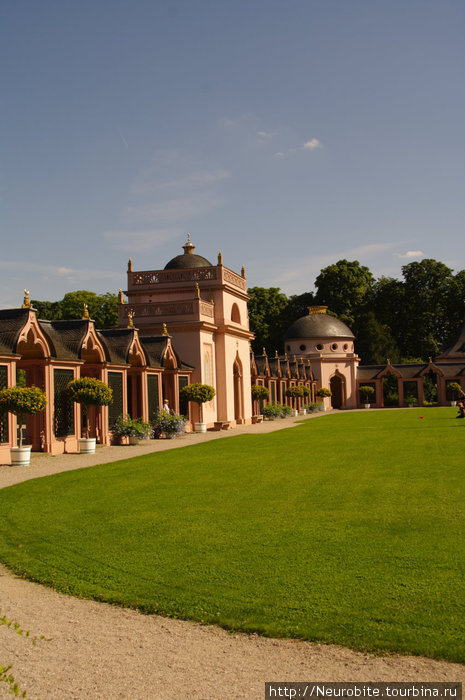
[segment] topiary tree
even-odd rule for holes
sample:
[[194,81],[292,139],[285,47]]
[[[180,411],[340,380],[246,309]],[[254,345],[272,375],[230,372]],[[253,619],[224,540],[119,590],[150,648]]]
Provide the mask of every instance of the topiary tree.
[[202,404],[212,400],[216,394],[215,388],[209,385],[200,383],[196,383],[190,384],[182,388],[180,392],[180,396],[187,401],[197,403],[199,407],[199,412],[200,422],[203,422]]
[[321,387],[321,388],[317,390],[316,395],[320,398],[330,397],[332,396],[332,392],[328,388],[324,387]]
[[303,391],[304,387],[302,386],[290,386],[286,391],[286,396],[290,397],[293,401],[294,402],[297,398],[301,398],[305,395]]
[[373,386],[369,385],[361,385],[358,389],[362,403],[366,404],[370,403],[370,399],[374,396],[375,392],[375,390]]
[[46,395],[41,389],[35,386],[25,387],[14,386],[0,390],[0,412],[6,411],[17,415],[20,431],[19,429],[18,447],[22,447],[22,435],[26,415],[33,415],[44,410],[47,403]]
[[[261,404],[262,401],[269,398],[270,392],[268,388],[262,385],[254,384],[251,388],[252,399],[259,402]],[[259,412],[263,412],[262,404],[260,405]]]
[[104,382],[94,378],[83,377],[71,381],[67,387],[71,400],[85,406],[86,410],[86,437],[89,438],[89,425],[88,410],[90,406],[101,406],[110,405],[113,401],[113,390]]
[[458,382],[454,381],[447,383],[447,391],[450,392],[453,397],[452,401],[453,400],[457,401],[458,398],[461,392],[463,394],[461,386]]

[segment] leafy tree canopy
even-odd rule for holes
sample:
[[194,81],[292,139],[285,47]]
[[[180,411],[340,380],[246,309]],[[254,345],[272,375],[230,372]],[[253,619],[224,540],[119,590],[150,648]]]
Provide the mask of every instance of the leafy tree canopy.
[[55,302],[32,300],[32,306],[38,311],[38,317],[47,320],[78,319],[82,317],[84,303],[87,305],[90,317],[94,320],[97,328],[108,328],[117,325],[118,321],[118,299],[117,295],[109,292],[99,295],[93,292],[82,290],[66,293],[62,300]]

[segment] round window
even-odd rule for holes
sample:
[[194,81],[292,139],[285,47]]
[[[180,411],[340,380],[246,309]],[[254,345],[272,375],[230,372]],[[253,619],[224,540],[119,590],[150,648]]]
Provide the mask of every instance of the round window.
[[316,347],[317,350],[319,351],[323,350],[323,345],[321,344],[317,344]]
[[348,351],[349,347],[349,346],[346,342],[343,347],[344,351]]
[[333,343],[331,346],[331,348],[333,351],[337,350],[338,346],[337,343]]
[[306,345],[302,344],[301,346],[300,344],[300,349],[301,351],[305,351],[306,349]]

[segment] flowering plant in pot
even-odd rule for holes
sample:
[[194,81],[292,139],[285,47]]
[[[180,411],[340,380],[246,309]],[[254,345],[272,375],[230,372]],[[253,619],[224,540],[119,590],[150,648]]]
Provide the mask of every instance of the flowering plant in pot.
[[66,388],[72,401],[82,404],[85,408],[85,427],[86,437],[80,439],[80,451],[87,453],[95,453],[96,439],[89,437],[89,408],[92,406],[103,406],[110,405],[113,401],[113,393],[111,388],[104,382],[95,378],[83,377],[71,381]]
[[44,392],[39,388],[35,386],[26,387],[15,386],[2,389],[0,392],[0,412],[9,412],[15,414],[18,419],[19,429],[18,446],[10,449],[12,464],[29,465],[30,461],[31,446],[23,446],[22,441],[23,429],[26,415],[33,415],[44,410],[47,404],[47,400]]
[[164,408],[155,413],[154,417],[151,423],[152,432],[151,437],[155,439],[166,438],[174,438],[181,434],[184,430],[186,421],[184,417],[175,413],[172,413]]
[[196,423],[195,426],[196,432],[206,432],[206,425],[203,421],[203,415],[202,406],[203,404],[212,400],[216,394],[215,388],[209,385],[200,383],[199,382],[187,385],[181,389],[180,394],[181,397],[189,402],[197,403],[199,407],[199,414],[200,422]]
[[125,437],[129,438],[129,444],[133,445],[138,443],[139,440],[147,439],[151,435],[152,429],[151,424],[140,418],[133,419],[128,415],[124,416],[120,415],[115,421],[112,427],[112,432],[114,437],[121,438]]

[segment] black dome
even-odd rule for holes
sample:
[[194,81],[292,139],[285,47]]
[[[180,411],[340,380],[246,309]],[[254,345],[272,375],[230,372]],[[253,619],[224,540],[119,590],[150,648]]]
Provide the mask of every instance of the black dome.
[[287,329],[284,339],[309,338],[333,338],[331,337],[354,339],[354,335],[347,325],[338,319],[325,313],[311,313],[298,319]]
[[193,251],[195,247],[190,240],[190,234],[188,234],[187,243],[183,246],[184,254],[179,255],[170,260],[165,266],[164,270],[173,269],[181,269],[205,267],[212,266],[212,264],[204,257],[194,254]]
[[194,254],[185,253],[175,257],[166,264],[164,269],[180,269],[202,267],[212,266],[208,260],[201,256]]

